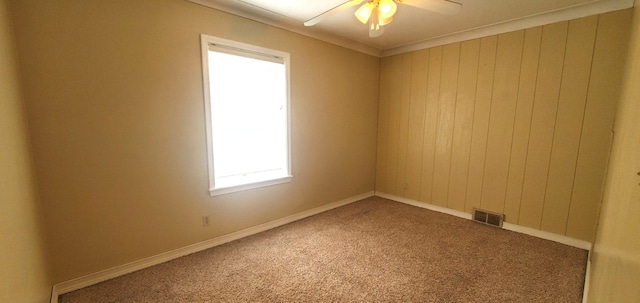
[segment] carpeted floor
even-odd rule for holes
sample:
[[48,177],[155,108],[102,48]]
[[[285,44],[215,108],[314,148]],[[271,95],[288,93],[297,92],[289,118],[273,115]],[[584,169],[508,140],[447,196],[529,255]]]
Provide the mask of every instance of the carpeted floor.
[[252,236],[120,277],[61,296],[60,303],[93,302],[368,302],[581,302],[587,255],[587,251],[403,204],[376,197],[372,197],[343,207]]

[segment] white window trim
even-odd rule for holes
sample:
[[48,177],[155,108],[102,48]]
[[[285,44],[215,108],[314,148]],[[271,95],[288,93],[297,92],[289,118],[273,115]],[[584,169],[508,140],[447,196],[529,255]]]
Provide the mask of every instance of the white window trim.
[[[290,182],[292,178],[291,169],[291,121],[290,98],[290,54],[288,53],[261,47],[216,37],[203,34],[201,34],[201,48],[202,62],[203,84],[205,109],[207,150],[209,182],[209,195],[215,196],[252,189],[286,183]],[[211,106],[210,99],[208,51],[210,45],[216,45],[236,49],[247,52],[253,52],[257,54],[271,56],[280,58],[284,61],[286,73],[286,82],[287,130],[287,175],[283,177],[251,183],[233,186],[216,188],[215,184],[214,161],[213,148]]]

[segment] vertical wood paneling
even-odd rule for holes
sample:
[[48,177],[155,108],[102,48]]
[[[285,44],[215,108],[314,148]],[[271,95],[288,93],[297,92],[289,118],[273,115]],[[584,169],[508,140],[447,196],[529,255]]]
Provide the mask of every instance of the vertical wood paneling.
[[405,193],[405,197],[415,200],[419,200],[420,191],[422,160],[423,136],[426,98],[427,94],[427,83],[429,56],[429,49],[415,52],[412,58],[411,97],[409,123],[409,135],[408,140],[406,178],[407,187]]
[[402,55],[391,57],[391,66],[389,72],[389,76],[387,79],[389,87],[389,93],[391,97],[389,104],[389,114],[388,131],[389,133],[387,151],[387,176],[384,187],[388,193],[397,194],[396,184],[398,168],[400,133],[400,103],[398,96],[401,96],[402,90]]
[[380,76],[379,101],[378,120],[377,143],[376,168],[376,191],[387,192],[386,181],[389,176],[388,157],[389,133],[389,124],[390,104],[392,97],[390,93],[390,87],[389,82],[391,74],[392,74],[391,69],[393,61],[391,57],[381,59]]
[[481,38],[479,58],[478,77],[476,95],[476,100],[474,108],[474,118],[471,143],[465,210],[470,211],[475,207],[480,207],[484,171],[487,139],[490,113],[496,54],[497,42],[497,36]]
[[580,138],[589,81],[598,16],[591,17],[574,20],[569,23],[565,60],[553,143],[542,218],[541,229],[547,231],[560,234],[565,233],[574,178]]
[[483,182],[481,201],[481,208],[496,212],[503,211],[505,197],[511,147],[514,120],[520,73],[520,69],[513,67],[521,65],[524,31],[517,31],[507,34],[499,35],[496,54],[496,62],[487,143],[487,148],[483,180],[488,180],[492,182]]
[[591,240],[595,234],[604,181],[605,171],[607,166],[612,134],[612,127],[619,94],[618,86],[623,69],[625,55],[624,51],[627,45],[631,12],[627,10],[614,13],[601,15],[599,19],[593,62],[579,151],[567,226],[566,235],[575,238]]
[[513,137],[509,165],[509,169],[505,201],[504,212],[506,221],[512,223],[517,223],[519,214],[525,167],[529,142],[529,137],[533,107],[534,95],[538,71],[538,63],[542,33],[542,27],[539,27],[525,30],[522,60],[520,71],[520,79],[517,104],[514,124]]
[[462,42],[382,59],[381,69],[376,190],[382,192],[468,212],[477,207],[505,214],[508,222],[592,241],[597,219],[609,149],[618,90],[621,77],[630,13],[622,11]]
[[398,158],[396,182],[396,191],[394,194],[403,196],[405,194],[406,184],[406,175],[407,153],[409,117],[411,98],[411,85],[412,63],[412,53],[402,54],[401,88],[400,101],[400,109]]
[[440,76],[442,64],[442,47],[438,47],[430,49],[429,60],[429,69],[427,87],[427,100],[425,114],[425,119],[423,136],[423,157],[421,175],[421,180],[420,201],[427,202],[431,202],[435,153],[435,143],[437,122],[438,106],[440,91]]
[[455,114],[455,123],[453,133],[450,179],[447,207],[464,212],[470,151],[474,109],[478,71],[478,65],[480,44],[480,40],[470,40],[462,43],[460,51],[460,62]]
[[442,206],[447,206],[448,196],[449,180],[451,161],[451,152],[454,123],[455,104],[457,93],[457,86],[460,50],[460,42],[444,46],[443,51],[439,105],[436,133],[435,157],[432,198],[431,203]]
[[521,225],[536,228],[540,228],[552,145],[564,59],[564,53],[566,42],[568,22],[562,22],[543,27],[539,65],[539,72],[535,95],[529,146],[527,156],[520,214],[518,222]]

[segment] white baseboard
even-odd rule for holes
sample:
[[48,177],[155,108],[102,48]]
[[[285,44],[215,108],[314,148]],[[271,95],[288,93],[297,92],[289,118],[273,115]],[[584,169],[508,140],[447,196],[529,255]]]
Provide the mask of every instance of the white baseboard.
[[590,250],[588,254],[587,264],[586,269],[584,286],[583,291],[583,298],[582,303],[587,303],[588,301],[588,297],[590,285],[591,267],[592,262],[591,261],[592,250]]
[[55,285],[53,285],[51,294],[50,303],[58,303],[58,298],[59,294],[58,293],[57,286]]
[[[591,257],[592,249],[592,243],[585,241],[532,228],[504,222],[503,225],[504,229],[544,239],[556,242],[588,251],[588,257],[586,269],[582,303],[588,303],[588,293],[590,285]],[[431,210],[442,213],[451,215],[465,219],[472,220],[472,215],[468,213],[439,206],[406,198],[375,191],[375,196],[377,196],[406,204]]]
[[403,203],[406,204],[439,212],[462,218],[471,220],[472,218],[471,214],[464,212],[448,208],[427,203],[414,200],[380,192],[376,191],[374,196],[376,196]]
[[[293,222],[342,206],[373,196],[377,196],[403,203],[470,220],[472,219],[471,214],[464,212],[380,192],[368,192],[362,194],[299,213],[255,226],[229,234],[143,259],[64,282],[53,285],[50,303],[58,303],[58,296],[70,292],[136,271],[204,250],[255,234]],[[505,222],[503,228],[509,230],[583,249],[591,251],[592,246],[589,242]],[[587,302],[587,294],[589,283],[590,260],[588,260],[583,303]]]
[[[590,251],[592,246],[590,242],[569,237],[532,228],[518,225],[506,222],[502,223],[504,229],[544,239],[556,242],[578,248]],[[468,213],[423,202],[375,191],[375,195],[384,198],[411,205],[451,215],[470,220],[472,219],[472,215]]]
[[58,303],[58,296],[70,292],[139,270],[172,260],[187,255],[211,248],[217,246],[271,229],[296,221],[342,206],[373,196],[374,192],[372,191],[302,212],[235,232],[191,245],[129,263],[71,280],[55,284],[52,289],[51,303]]
[[574,247],[590,251],[593,243],[586,241],[577,239],[565,236],[536,229],[532,228],[504,222],[503,227],[504,229],[548,240]]

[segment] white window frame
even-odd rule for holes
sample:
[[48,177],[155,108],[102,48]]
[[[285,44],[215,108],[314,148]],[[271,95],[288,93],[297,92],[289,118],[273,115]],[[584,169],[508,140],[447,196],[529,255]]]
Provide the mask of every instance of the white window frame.
[[[209,195],[214,196],[268,186],[290,182],[292,178],[291,171],[291,133],[290,92],[290,54],[285,52],[270,49],[207,35],[201,33],[201,48],[205,112],[209,184]],[[212,129],[211,101],[210,90],[208,53],[211,46],[222,47],[241,53],[245,56],[259,58],[277,58],[284,62],[286,75],[286,126],[287,134],[286,138],[287,144],[287,172],[286,176],[273,179],[226,187],[216,187],[215,180],[214,159]]]

